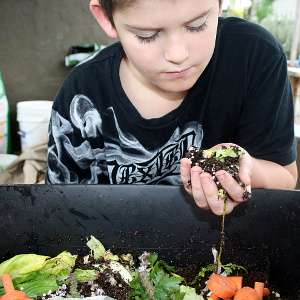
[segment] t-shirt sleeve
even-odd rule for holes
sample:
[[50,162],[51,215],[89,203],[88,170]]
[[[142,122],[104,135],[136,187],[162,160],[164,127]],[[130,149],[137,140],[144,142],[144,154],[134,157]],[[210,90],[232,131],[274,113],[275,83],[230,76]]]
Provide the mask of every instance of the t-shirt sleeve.
[[278,50],[270,53],[270,57],[262,55],[265,59],[264,61],[254,61],[252,65],[249,65],[249,72],[247,98],[242,108],[238,127],[239,129],[236,135],[236,141],[252,155],[257,158],[269,160],[277,163],[281,165],[287,165],[295,161],[297,153],[296,146],[296,141],[294,135],[294,117],[293,98],[292,91],[287,69],[287,62],[283,50]]
[[99,113],[88,96],[81,94],[74,90],[74,84],[70,84],[70,79],[67,79],[59,91],[54,102],[49,126],[48,139],[47,172],[45,180],[46,184],[91,184],[108,183],[107,168],[105,162],[105,158],[104,147],[101,147],[101,118]]

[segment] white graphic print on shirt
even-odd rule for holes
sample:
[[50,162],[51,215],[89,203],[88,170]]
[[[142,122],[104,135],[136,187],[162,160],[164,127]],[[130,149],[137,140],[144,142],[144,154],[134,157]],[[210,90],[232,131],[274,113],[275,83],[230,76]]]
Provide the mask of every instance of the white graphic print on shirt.
[[[52,147],[48,150],[49,160],[56,166],[55,171],[48,167],[48,174],[52,183],[59,182],[63,176],[65,183],[95,184],[99,183],[96,175],[103,174],[109,176],[109,180],[111,184],[165,184],[180,185],[181,183],[179,167],[181,158],[185,156],[185,153],[191,144],[200,147],[203,137],[202,126],[196,122],[187,123],[183,129],[177,128],[173,133],[167,143],[158,149],[152,150],[148,150],[132,135],[121,130],[112,107],[108,108],[101,116],[89,98],[83,95],[76,95],[73,99],[71,104],[70,111],[71,122],[62,117],[59,113],[54,110],[52,112],[52,134],[55,141]],[[67,167],[60,158],[67,154],[62,153],[63,148],[80,169],[90,169],[91,178],[80,181],[78,177],[74,172],[70,172]],[[68,136],[74,131],[72,125],[79,129],[84,140],[79,146],[74,146]],[[102,127],[102,117],[108,117],[112,120],[110,126],[116,128],[111,132],[116,132],[118,136],[113,136],[110,132],[106,132]],[[104,142],[104,147],[93,149],[88,139],[102,137]]]

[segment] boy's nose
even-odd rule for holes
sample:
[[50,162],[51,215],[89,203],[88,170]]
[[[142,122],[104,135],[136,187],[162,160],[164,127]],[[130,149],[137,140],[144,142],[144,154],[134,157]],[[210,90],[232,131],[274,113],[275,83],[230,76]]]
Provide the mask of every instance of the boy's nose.
[[166,60],[166,61],[171,62],[175,64],[181,64],[189,57],[189,53],[188,49],[185,44],[181,39],[175,40],[177,39],[170,41],[169,41],[165,47],[164,55]]

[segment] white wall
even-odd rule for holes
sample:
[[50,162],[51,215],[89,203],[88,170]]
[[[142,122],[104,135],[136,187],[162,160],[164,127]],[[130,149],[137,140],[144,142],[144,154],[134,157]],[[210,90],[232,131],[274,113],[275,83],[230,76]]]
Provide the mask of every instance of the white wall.
[[273,3],[273,11],[275,15],[279,18],[287,18],[291,20],[293,20],[295,19],[295,15],[297,0],[275,0]]

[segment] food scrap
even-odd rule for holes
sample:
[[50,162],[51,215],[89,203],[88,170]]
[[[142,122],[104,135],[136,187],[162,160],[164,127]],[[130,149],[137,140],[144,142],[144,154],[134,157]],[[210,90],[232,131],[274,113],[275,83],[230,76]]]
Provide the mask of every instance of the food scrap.
[[[2,283],[0,280],[0,293],[3,300],[43,300],[50,299],[54,300],[68,298],[79,299],[93,297],[97,299],[126,300],[183,300],[228,299],[232,298],[238,300],[240,294],[254,294],[259,298],[248,298],[254,300],[260,300],[268,293],[263,283],[257,282],[252,292],[242,286],[243,277],[230,275],[233,269],[245,270],[244,268],[233,264],[227,264],[227,276],[213,274],[215,263],[201,270],[191,284],[186,280],[181,270],[169,265],[164,261],[158,259],[158,254],[145,252],[135,261],[131,254],[116,255],[105,249],[102,243],[93,236],[86,242],[91,252],[84,257],[70,254],[67,250],[53,258],[34,254],[24,254],[18,255],[0,264],[0,275],[2,275]],[[208,284],[200,283],[199,276],[210,278]],[[19,297],[11,297],[15,294]]]
[[238,276],[239,277],[234,277],[224,276],[216,274],[213,274],[210,279],[208,283],[208,287],[211,293],[210,297],[215,300],[222,299],[229,299],[233,298],[235,300],[263,300],[263,296],[267,296],[271,293],[268,288],[265,288],[265,284],[262,282],[255,282],[254,288],[248,287],[249,286],[242,287],[242,277]]

